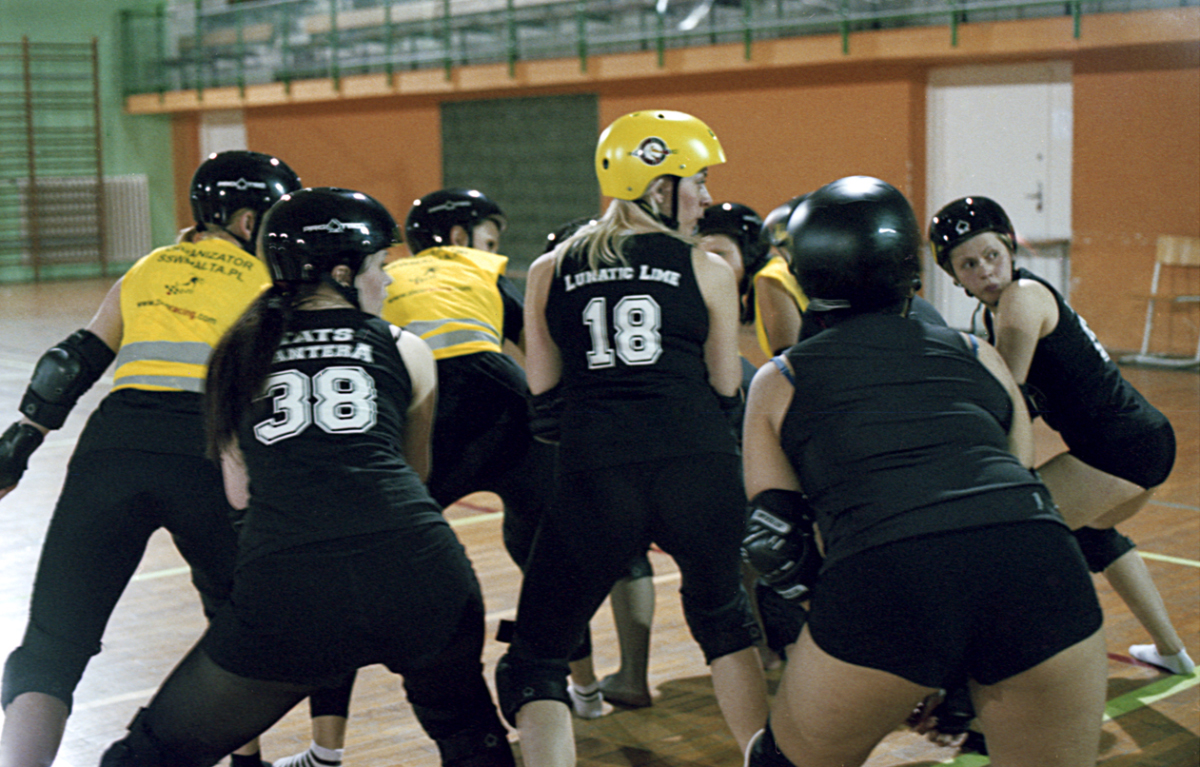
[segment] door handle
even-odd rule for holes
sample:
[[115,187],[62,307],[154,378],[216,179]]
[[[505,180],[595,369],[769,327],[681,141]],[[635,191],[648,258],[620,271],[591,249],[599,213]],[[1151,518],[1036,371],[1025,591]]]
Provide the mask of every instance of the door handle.
[[1025,195],[1025,199],[1036,200],[1036,211],[1040,213],[1043,212],[1044,202],[1043,185],[1041,181],[1037,181],[1037,192]]

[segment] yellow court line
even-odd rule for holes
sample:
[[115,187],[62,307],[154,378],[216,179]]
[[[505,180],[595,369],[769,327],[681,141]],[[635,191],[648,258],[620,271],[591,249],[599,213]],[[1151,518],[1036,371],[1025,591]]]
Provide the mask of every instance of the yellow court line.
[[1142,558],[1182,565],[1196,568],[1200,568],[1200,561],[1187,559],[1149,552],[1139,551]]

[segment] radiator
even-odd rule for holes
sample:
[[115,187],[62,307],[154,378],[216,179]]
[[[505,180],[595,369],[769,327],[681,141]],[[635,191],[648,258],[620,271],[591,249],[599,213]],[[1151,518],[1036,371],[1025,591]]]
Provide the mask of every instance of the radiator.
[[136,260],[150,252],[152,245],[148,183],[147,175],[142,174],[105,177],[105,212],[107,248],[107,261],[112,262],[128,262]]
[[[41,263],[74,263],[100,260],[95,177],[38,177],[37,182],[36,208],[39,238],[39,254]],[[148,181],[144,173],[104,177],[105,262],[130,262],[148,253],[152,244],[149,203]],[[32,211],[28,179],[19,179],[21,237],[27,244],[32,233]],[[32,253],[27,251],[22,260],[31,263]]]

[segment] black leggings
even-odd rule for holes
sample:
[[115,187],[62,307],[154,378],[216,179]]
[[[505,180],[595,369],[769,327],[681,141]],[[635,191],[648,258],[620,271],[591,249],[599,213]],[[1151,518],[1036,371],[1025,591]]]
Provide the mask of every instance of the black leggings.
[[617,580],[629,574],[630,564],[654,542],[675,560],[681,572],[681,591],[685,616],[708,661],[753,645],[754,623],[741,582],[739,552],[745,509],[738,456],[731,454],[704,454],[560,475],[557,499],[538,533],[522,586],[513,653],[528,658],[559,661],[570,657],[592,616]]
[[[135,733],[122,742],[151,741],[158,750],[157,762],[175,767],[209,767],[275,723],[315,689],[315,685],[252,679],[221,669],[198,644],[169,676],[147,708],[140,713]],[[489,732],[503,737],[503,730],[482,673],[481,653],[483,613],[481,602],[471,600],[458,629],[437,657],[420,667],[405,669],[403,680],[408,699],[423,728],[435,741],[444,742],[466,731]],[[152,765],[157,761],[139,744],[136,758],[123,763]]]
[[3,706],[24,692],[40,692],[58,698],[70,708],[75,689],[90,658],[100,651],[103,632],[115,605],[141,561],[148,540],[158,528],[166,528],[192,571],[192,577],[209,615],[229,597],[236,553],[236,537],[231,524],[219,469],[207,459],[132,450],[97,450],[74,455],[70,462],[67,477],[44,540],[32,595],[29,621],[23,641],[6,662],[3,687]]

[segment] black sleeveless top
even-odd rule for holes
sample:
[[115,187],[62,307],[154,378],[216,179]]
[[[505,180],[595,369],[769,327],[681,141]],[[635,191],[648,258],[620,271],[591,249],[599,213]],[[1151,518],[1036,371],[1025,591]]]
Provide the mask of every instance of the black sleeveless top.
[[349,310],[298,311],[277,350],[263,397],[256,399],[238,435],[249,473],[251,498],[241,539],[243,558],[308,543],[389,530],[414,529],[432,524],[444,524],[439,508],[403,455],[405,417],[411,397],[411,382],[388,323],[359,311]]
[[933,533],[1033,519],[1062,520],[1041,482],[1008,451],[1007,433],[1013,414],[1008,392],[975,357],[959,332],[894,315],[870,314],[849,317],[785,352],[793,367],[796,391],[781,429],[781,442],[816,513],[826,552],[826,568],[850,555],[885,543]]
[[[1053,295],[1058,308],[1058,323],[1048,335],[1038,341],[1025,382],[1032,415],[1043,417],[1047,425],[1059,432],[1068,446],[1083,444],[1096,438],[1096,431],[1109,428],[1105,422],[1115,417],[1142,417],[1153,427],[1166,419],[1123,378],[1119,369],[1082,318],[1066,302],[1059,292],[1045,280],[1022,268],[1017,271],[1014,279],[1031,279],[1045,286]],[[990,311],[985,314],[985,323],[990,340],[995,343],[993,319]]]
[[582,252],[574,252],[563,258],[549,291],[546,309],[547,326],[562,356],[561,390],[564,401],[560,458],[564,471],[713,452],[737,453],[736,438],[709,383],[703,348],[708,335],[708,312],[692,267],[692,247],[682,240],[665,234],[640,234],[627,238],[622,249],[626,263],[591,271]]

